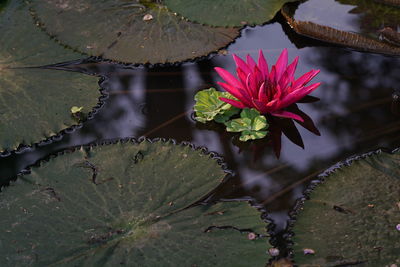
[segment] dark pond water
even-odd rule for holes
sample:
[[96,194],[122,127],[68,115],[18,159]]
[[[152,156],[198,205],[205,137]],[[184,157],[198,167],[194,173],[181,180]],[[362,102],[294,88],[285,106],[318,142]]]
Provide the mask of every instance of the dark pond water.
[[[400,88],[400,60],[396,58],[352,51],[337,47],[330,47],[319,42],[300,37],[293,32],[278,18],[276,23],[244,29],[240,38],[227,48],[229,55],[216,55],[211,58],[170,67],[138,68],[108,63],[94,64],[88,63],[73,67],[85,72],[107,76],[101,86],[108,91],[109,97],[94,118],[75,131],[64,135],[61,140],[0,159],[0,175],[2,184],[14,177],[18,172],[50,154],[68,147],[114,138],[134,137],[171,138],[180,141],[188,141],[221,154],[231,170],[235,172],[235,182],[222,188],[217,197],[228,198],[253,197],[266,208],[277,226],[274,232],[279,233],[285,228],[289,210],[301,195],[306,185],[320,173],[334,164],[351,156],[380,148],[391,149],[400,146],[400,106],[394,96]],[[241,56],[250,55],[257,57],[258,49],[262,49],[269,62],[274,62],[284,47],[288,48],[290,59],[300,56],[296,77],[313,68],[321,69],[321,73],[314,79],[323,83],[312,95],[322,99],[316,103],[299,104],[300,108],[312,118],[322,135],[317,136],[298,126],[304,145],[304,149],[290,141],[291,133],[287,133],[288,137],[282,136],[281,157],[277,158],[271,146],[264,146],[258,143],[251,145],[242,145],[230,134],[225,133],[221,127],[199,125],[192,118],[193,97],[198,90],[214,86],[219,79],[213,69],[216,65],[234,72],[234,63],[230,54],[235,53]],[[348,20],[349,25],[357,21]]]

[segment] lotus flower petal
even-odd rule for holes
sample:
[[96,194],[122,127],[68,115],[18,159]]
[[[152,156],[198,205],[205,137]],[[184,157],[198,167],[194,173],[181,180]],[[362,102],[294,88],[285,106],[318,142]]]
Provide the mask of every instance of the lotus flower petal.
[[254,108],[255,108],[261,113],[267,113],[268,111],[268,107],[264,105],[266,104],[256,99],[254,99],[252,100],[253,104]]
[[257,65],[255,65],[252,73],[253,73],[254,76],[257,82],[257,85],[260,85],[263,81],[264,83],[265,79],[261,71]]
[[260,100],[260,101],[265,103],[269,101],[268,100],[266,89],[265,82],[263,82],[259,88],[259,91],[258,100]]
[[244,85],[246,84],[247,74],[238,67],[236,69],[237,75],[239,79],[243,86]]
[[274,66],[272,66],[271,71],[269,75],[269,81],[273,84],[275,85],[277,83],[276,76],[277,78],[276,73],[276,67]]
[[213,69],[215,69],[222,79],[228,83],[229,84],[235,87],[242,87],[242,86],[241,82],[236,79],[233,75],[224,69],[222,68],[216,67]]
[[257,98],[258,96],[258,94],[257,81],[255,76],[254,73],[249,73],[247,77],[246,84],[248,91],[252,98]]
[[299,58],[298,55],[293,61],[287,68],[285,72],[290,79],[290,82],[293,82],[294,80],[294,74],[297,67],[298,62]]
[[244,104],[250,106],[251,108],[251,100],[249,103],[249,99],[251,99],[247,93],[248,92],[244,92],[244,90],[239,88],[234,87],[226,83],[218,82],[218,84],[222,87],[229,93],[239,100],[243,102]]
[[321,83],[316,83],[307,87],[298,89],[287,95],[282,101],[282,107],[286,107],[292,104],[297,102],[307,95],[309,94],[317,88]]
[[265,80],[268,77],[269,73],[267,61],[266,61],[264,56],[262,50],[259,50],[258,67],[261,71]]
[[282,76],[278,84],[281,90],[283,90],[284,92],[288,91],[286,89],[288,86],[290,81],[290,77],[288,75],[286,71],[285,71]]
[[251,70],[247,64],[240,58],[234,54],[233,53],[233,57],[235,61],[237,67],[238,67],[247,74],[251,72]]
[[306,73],[296,80],[294,82],[292,86],[292,88],[296,89],[303,86],[312,80],[320,71],[321,70],[312,70]]
[[236,100],[235,100],[222,97],[218,98],[222,101],[232,105],[233,106],[237,107],[238,108],[243,109],[247,107],[241,102]]
[[247,64],[252,71],[256,65],[255,61],[253,59],[250,55],[247,55],[246,58]]
[[283,73],[286,69],[288,61],[288,53],[286,48],[285,48],[280,55],[275,65],[276,71],[276,76],[275,80],[278,81],[279,81]]
[[281,110],[283,111],[272,112],[271,115],[284,118],[289,118],[297,120],[301,122],[304,122],[303,118],[300,116],[291,112],[285,111]]

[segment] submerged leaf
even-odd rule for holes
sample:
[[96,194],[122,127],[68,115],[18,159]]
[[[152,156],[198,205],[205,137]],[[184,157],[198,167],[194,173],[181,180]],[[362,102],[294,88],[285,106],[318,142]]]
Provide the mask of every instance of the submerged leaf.
[[268,128],[268,124],[266,118],[262,115],[255,109],[244,108],[240,114],[241,118],[231,120],[225,123],[228,132],[241,132],[240,141],[246,141],[251,140],[260,139],[266,136],[268,131],[265,130]]
[[383,4],[392,6],[396,7],[400,7],[400,1],[398,0],[375,0],[375,2],[381,3]]
[[222,97],[233,99],[231,95],[225,92],[216,91],[215,87],[209,89],[200,91],[196,94],[194,98],[196,102],[194,109],[196,113],[196,120],[203,123],[214,120],[220,123],[224,123],[232,116],[239,113],[239,109],[231,105],[220,100],[219,98]]
[[30,145],[55,135],[61,131],[76,124],[75,119],[71,117],[70,108],[75,105],[85,107],[85,110],[90,110],[98,104],[98,100],[101,94],[97,88],[98,78],[75,73],[35,68],[22,68],[28,66],[55,63],[68,60],[76,59],[77,53],[67,51],[52,40],[35,26],[23,1],[10,1],[8,5],[0,14],[0,122],[0,152],[9,149],[15,149],[20,144]]
[[266,23],[272,19],[285,2],[292,2],[293,0],[223,0],[165,0],[166,6],[171,10],[178,13],[183,16],[192,21],[213,26],[231,26],[240,27],[246,24],[253,25]]
[[[76,266],[182,266],[264,266],[269,258],[265,252],[270,248],[266,239],[266,226],[257,210],[242,202],[217,204],[210,207],[201,205],[186,208],[207,194],[219,184],[225,174],[216,160],[191,147],[160,142],[149,143],[118,142],[114,144],[91,147],[84,147],[42,163],[40,167],[32,168],[31,173],[22,177],[1,192],[0,211],[1,215],[0,246],[0,266],[47,266],[51,265]],[[248,231],[258,234],[255,240],[247,240]]]
[[64,44],[83,53],[94,56],[98,56],[117,61],[132,63],[172,63],[195,58],[206,55],[228,45],[238,34],[238,29],[210,27],[192,23],[171,12],[163,5],[157,1],[123,0],[71,0],[67,1],[41,0],[32,0],[33,16],[38,23],[48,34]]
[[386,5],[389,2],[385,0],[338,0],[338,2],[344,5],[350,5],[355,7],[348,12],[357,18],[357,22],[359,29],[359,33],[370,36],[374,37],[378,40],[380,30],[386,27],[389,27],[395,30],[399,29],[400,23],[400,1],[394,0],[398,2],[398,7]]
[[[396,225],[400,220],[400,213],[396,204],[400,198],[400,150],[393,154],[381,152],[353,161],[350,165],[346,164],[335,170],[309,194],[309,200],[305,200],[297,209],[298,214],[293,228],[294,236],[291,240],[294,242],[293,249],[295,264],[300,265],[339,266],[357,265],[357,263],[363,266],[391,266],[391,264],[400,264],[400,233],[396,229]],[[305,252],[306,248],[308,252],[314,251],[313,256]]]

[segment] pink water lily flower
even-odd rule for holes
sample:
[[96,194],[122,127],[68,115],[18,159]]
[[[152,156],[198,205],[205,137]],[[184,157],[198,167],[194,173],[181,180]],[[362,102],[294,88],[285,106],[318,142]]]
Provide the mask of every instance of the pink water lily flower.
[[317,88],[321,83],[316,83],[306,86],[319,72],[319,70],[312,70],[306,73],[297,79],[294,76],[298,61],[298,57],[288,66],[288,54],[287,49],[284,49],[278,59],[275,65],[269,70],[267,62],[261,50],[259,52],[258,65],[248,54],[246,62],[234,54],[233,57],[236,63],[237,78],[223,68],[216,67],[215,69],[225,82],[218,82],[218,84],[238,100],[234,100],[221,97],[221,100],[241,109],[246,108],[254,108],[263,114],[270,114],[274,116],[294,119],[302,122],[304,121],[302,117],[286,110],[285,108],[299,101]]

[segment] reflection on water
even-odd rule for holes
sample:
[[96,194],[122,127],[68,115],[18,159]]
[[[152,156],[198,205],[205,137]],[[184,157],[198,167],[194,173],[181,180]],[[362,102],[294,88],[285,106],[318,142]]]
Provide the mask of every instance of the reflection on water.
[[101,85],[109,90],[109,98],[94,119],[85,123],[81,129],[66,135],[58,142],[0,160],[2,183],[22,169],[51,153],[68,147],[111,138],[145,136],[151,138],[160,137],[192,142],[198,146],[204,146],[223,155],[229,167],[237,174],[230,184],[221,189],[216,195],[220,198],[235,198],[251,196],[268,208],[280,231],[286,225],[287,211],[301,194],[305,184],[334,163],[351,155],[368,151],[379,147],[394,148],[400,145],[400,122],[399,113],[392,112],[398,101],[394,101],[392,95],[399,86],[400,78],[396,72],[400,66],[398,59],[325,47],[297,49],[289,40],[278,23],[248,29],[243,31],[243,36],[229,47],[229,52],[242,56],[248,53],[255,57],[259,48],[263,49],[268,61],[274,62],[283,48],[288,47],[290,60],[299,55],[300,59],[296,77],[312,68],[321,69],[321,73],[314,79],[323,83],[312,95],[322,99],[316,103],[298,104],[300,108],[312,118],[322,136],[318,136],[302,127],[293,132],[293,125],[286,126],[292,129],[285,132],[282,138],[280,159],[276,157],[273,146],[268,145],[268,140],[255,142],[250,144],[240,144],[231,133],[226,133],[221,125],[205,126],[195,122],[192,118],[193,97],[198,90],[214,86],[219,78],[213,70],[214,65],[234,72],[234,63],[231,57],[222,55],[195,63],[186,63],[176,67],[137,68],[133,69],[108,63],[99,65],[87,64],[78,67],[90,73],[100,73],[108,77]]
[[355,9],[354,3],[355,1],[343,1],[343,4],[339,4],[336,0],[310,0],[300,4],[298,8],[295,12],[295,19],[302,21],[310,21],[326,26],[328,26],[339,29],[352,32],[358,32],[359,29],[357,23],[358,16],[351,12]]
[[383,3],[378,3],[378,1],[362,0],[309,0],[303,3],[296,3],[291,5],[293,6],[298,5],[298,9],[294,9],[295,14],[294,19],[302,21],[310,21],[322,25],[331,27],[345,31],[361,33],[366,36],[377,38],[381,30],[387,27],[395,31],[399,31],[400,21],[400,9],[396,5],[391,6]]

